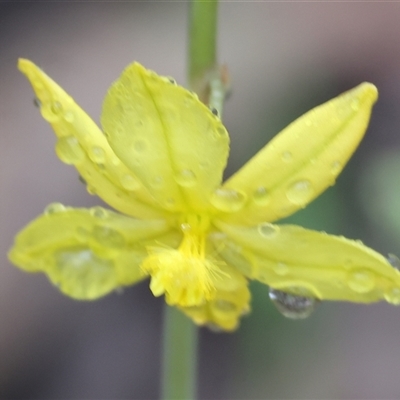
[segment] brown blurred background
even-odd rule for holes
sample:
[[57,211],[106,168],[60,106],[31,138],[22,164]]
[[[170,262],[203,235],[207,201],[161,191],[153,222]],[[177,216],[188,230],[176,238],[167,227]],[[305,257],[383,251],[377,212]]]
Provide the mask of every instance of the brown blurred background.
[[[79,207],[101,204],[100,200],[88,194],[73,168],[62,164],[54,153],[55,140],[48,125],[33,105],[33,93],[25,78],[15,69],[18,57],[30,58],[52,76],[98,123],[103,98],[109,85],[131,61],[136,60],[163,75],[174,76],[181,85],[185,82],[188,4],[184,2],[50,2],[1,2],[0,7],[0,187],[0,396],[4,399],[157,399],[158,393],[162,307],[162,301],[152,297],[146,282],[93,303],[77,302],[63,296],[42,276],[23,273],[9,264],[6,254],[15,233],[53,201]],[[232,149],[227,175],[236,170],[284,126],[309,109],[364,81],[374,82],[381,91],[367,136],[336,184],[308,208],[289,219],[304,226],[359,239],[382,253],[400,253],[400,2],[252,2],[221,2],[219,30],[219,60],[229,65],[234,91],[226,107],[224,119],[232,140]],[[400,309],[386,304],[368,306],[339,303],[323,303],[310,318],[304,321],[290,321],[281,316],[268,301],[268,288],[253,283],[253,313],[243,320],[241,328],[235,334],[215,334],[201,329],[199,396],[206,399],[400,399]]]

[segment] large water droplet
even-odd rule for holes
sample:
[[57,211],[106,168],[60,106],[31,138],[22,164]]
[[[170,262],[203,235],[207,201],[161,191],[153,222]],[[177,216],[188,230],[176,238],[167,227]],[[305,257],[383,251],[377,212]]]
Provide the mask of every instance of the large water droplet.
[[125,244],[125,240],[123,236],[117,231],[109,227],[103,226],[95,226],[92,233],[95,240],[102,246],[116,248],[122,248]]
[[45,119],[49,122],[54,122],[56,121],[62,116],[63,112],[63,108],[60,102],[56,101],[54,101],[50,102],[42,103],[42,106],[40,110],[43,117]]
[[192,170],[188,169],[184,169],[180,171],[175,175],[175,180],[178,184],[179,185],[183,187],[191,187],[195,186],[197,182],[197,178],[195,174]]
[[350,272],[347,283],[348,283],[349,288],[358,293],[367,293],[371,291],[375,286],[376,282],[375,281],[375,276],[373,272],[367,269],[357,269]]
[[388,254],[387,260],[392,267],[400,271],[400,260],[396,255],[392,254]]
[[279,227],[276,225],[275,225],[268,223],[262,223],[258,225],[258,231],[260,235],[266,238],[270,238],[275,235],[279,232]]
[[58,156],[64,163],[76,165],[83,161],[85,156],[84,152],[81,146],[76,138],[72,136],[66,136],[68,137],[63,137],[58,140],[55,149]]
[[253,200],[256,205],[261,206],[265,206],[271,201],[271,197],[269,191],[264,187],[259,187],[254,191],[253,196]]
[[141,185],[140,184],[139,180],[133,176],[129,174],[126,174],[122,176],[120,180],[121,181],[121,185],[127,190],[130,191],[134,191],[139,189]]
[[89,152],[89,158],[95,163],[99,164],[103,164],[105,161],[105,152],[101,147],[97,146],[92,146]]
[[246,194],[233,189],[223,188],[218,188],[211,196],[210,201],[213,206],[218,209],[225,212],[234,212],[238,211],[243,208],[246,202],[247,198]]
[[293,295],[283,291],[271,288],[270,287],[269,293],[269,297],[276,307],[281,314],[288,318],[295,319],[303,319],[309,317],[314,310],[319,301],[318,299],[311,297],[307,297],[303,296]]
[[44,213],[45,214],[50,215],[48,214],[53,214],[61,212],[63,212],[67,209],[66,208],[63,204],[56,202],[50,204],[45,208]]
[[87,192],[91,195],[96,195],[96,191],[95,187],[91,186],[92,185],[87,185],[86,190],[87,188]]
[[286,195],[289,201],[294,204],[301,206],[305,206],[311,199],[314,193],[314,191],[311,182],[308,180],[300,180],[293,183],[287,190]]

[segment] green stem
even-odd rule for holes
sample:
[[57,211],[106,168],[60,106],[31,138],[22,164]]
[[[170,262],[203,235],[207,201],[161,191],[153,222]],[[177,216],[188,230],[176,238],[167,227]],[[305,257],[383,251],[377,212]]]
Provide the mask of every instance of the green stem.
[[197,360],[198,333],[197,328],[192,321],[175,308],[165,304],[163,348],[163,362],[162,399],[167,400],[194,400],[196,396]]
[[[166,305],[165,310],[163,341],[162,382],[162,400],[196,400],[198,330],[191,320],[174,307]],[[216,50],[217,0],[192,0],[190,5],[189,26],[189,64],[188,69],[189,87],[196,92],[203,101],[216,109],[221,113],[225,93],[216,63]],[[219,93],[222,87],[223,92]]]
[[189,49],[188,72],[189,84],[192,89],[196,89],[203,79],[206,74],[216,68],[216,42],[217,16],[218,0],[212,0],[208,1],[200,0],[192,0],[190,4],[189,27]]

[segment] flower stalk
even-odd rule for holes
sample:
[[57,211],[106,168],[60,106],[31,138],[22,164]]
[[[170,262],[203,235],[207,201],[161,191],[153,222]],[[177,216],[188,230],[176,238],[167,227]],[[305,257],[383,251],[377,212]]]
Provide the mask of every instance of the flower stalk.
[[[197,383],[197,364],[198,330],[195,324],[178,310],[165,304],[164,309],[163,353],[162,366],[162,399],[179,399],[192,400],[196,399]],[[217,110],[221,115],[224,96],[221,82],[216,76],[216,41],[218,0],[213,0],[208,2],[193,0],[190,5],[189,14],[189,36],[188,83],[190,88],[196,92],[203,101]]]

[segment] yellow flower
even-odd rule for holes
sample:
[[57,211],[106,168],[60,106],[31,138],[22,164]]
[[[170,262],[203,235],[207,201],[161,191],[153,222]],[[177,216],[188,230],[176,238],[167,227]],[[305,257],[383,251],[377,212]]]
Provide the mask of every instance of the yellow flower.
[[305,317],[317,300],[342,300],[367,303],[384,299],[393,304],[400,304],[400,274],[394,258],[389,260],[359,242],[289,225],[270,224],[304,207],[334,182],[364,135],[377,94],[375,86],[365,83],[310,111],[289,125],[239,171],[222,184],[222,177],[229,151],[229,135],[218,117],[197,99],[196,95],[177,85],[174,80],[159,76],[136,63],[129,65],[106,94],[101,120],[103,132],[60,87],[29,60],[19,59],[19,68],[28,78],[39,101],[41,114],[51,125],[57,136],[56,153],[63,162],[74,165],[91,193],[95,194],[124,215],[99,207],[88,209],[74,209],[55,203],[47,207],[44,213],[20,232],[9,255],[12,262],[28,272],[44,272],[62,292],[76,299],[92,300],[123,286],[132,285],[150,275],[150,288],[155,296],[165,295],[166,303],[178,307],[198,324],[225,330],[235,330],[241,316],[250,310],[249,279],[259,280],[271,287],[270,295],[286,316]]

